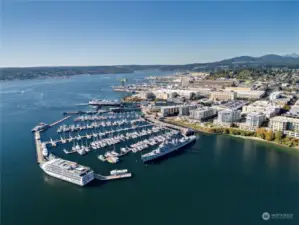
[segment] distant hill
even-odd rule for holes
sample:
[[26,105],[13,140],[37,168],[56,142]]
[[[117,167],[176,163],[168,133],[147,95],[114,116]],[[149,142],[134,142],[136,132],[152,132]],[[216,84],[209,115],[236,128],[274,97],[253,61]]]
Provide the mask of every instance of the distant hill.
[[295,53],[290,54],[284,55],[284,57],[290,57],[295,58],[299,58],[299,55]]
[[226,68],[249,67],[284,67],[299,68],[299,58],[296,54],[292,54],[283,56],[271,54],[265,55],[260,57],[242,56],[236,57],[215,62],[207,63],[200,63],[181,65],[174,65],[162,67],[162,70],[196,70],[194,71],[203,70],[212,70],[216,68]]
[[242,67],[240,68],[268,67],[266,68],[277,67],[299,68],[299,55],[294,53],[283,56],[271,54],[259,57],[243,56],[236,57],[215,62],[205,63],[197,63],[181,65],[126,65],[104,66],[77,66],[55,67],[38,67],[16,68],[2,68],[0,74],[0,80],[29,79],[51,77],[60,77],[77,75],[82,74],[86,74],[95,75],[102,74],[131,73],[140,70],[146,70],[157,69],[165,71],[210,71],[219,68],[228,68],[232,69]]

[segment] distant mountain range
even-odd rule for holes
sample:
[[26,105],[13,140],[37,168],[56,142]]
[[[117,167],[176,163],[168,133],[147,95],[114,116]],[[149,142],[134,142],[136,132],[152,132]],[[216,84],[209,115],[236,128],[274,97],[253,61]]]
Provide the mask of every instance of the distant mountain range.
[[226,68],[230,69],[241,68],[251,68],[264,67],[268,68],[275,67],[280,67],[299,68],[299,55],[294,53],[282,56],[271,54],[259,57],[243,56],[236,57],[215,62],[205,63],[197,63],[181,65],[128,65],[106,66],[82,66],[38,67],[16,68],[1,68],[0,80],[27,79],[50,77],[60,77],[77,75],[82,74],[88,74],[93,75],[100,74],[131,73],[140,70],[147,70],[156,69],[166,71],[212,71],[219,68],[222,69]]

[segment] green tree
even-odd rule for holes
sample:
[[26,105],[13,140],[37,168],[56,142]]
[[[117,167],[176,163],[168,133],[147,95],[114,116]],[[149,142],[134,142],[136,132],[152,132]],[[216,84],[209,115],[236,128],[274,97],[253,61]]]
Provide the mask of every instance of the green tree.
[[276,133],[275,131],[275,138],[277,141],[281,141],[283,137],[283,133],[281,131],[277,131]]
[[287,105],[284,105],[283,109],[287,111],[289,111],[291,108],[291,106],[290,106],[286,104]]

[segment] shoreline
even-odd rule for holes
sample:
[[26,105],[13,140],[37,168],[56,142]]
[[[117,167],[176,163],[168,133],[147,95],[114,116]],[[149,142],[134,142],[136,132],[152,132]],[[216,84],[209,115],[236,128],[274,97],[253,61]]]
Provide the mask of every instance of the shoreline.
[[[199,132],[207,134],[222,135],[239,138],[251,140],[258,141],[271,144],[289,149],[290,150],[294,150],[299,152],[299,147],[298,145],[294,147],[290,147],[286,145],[273,141],[269,141],[258,137],[246,136],[230,134],[226,134],[213,132],[206,130],[205,131],[206,128],[199,126],[193,126],[190,124],[192,126],[190,126],[184,122],[177,122],[166,120],[164,120],[165,123],[172,124],[179,126],[183,128],[188,128],[192,129],[196,132]],[[184,125],[181,124],[183,123]]]

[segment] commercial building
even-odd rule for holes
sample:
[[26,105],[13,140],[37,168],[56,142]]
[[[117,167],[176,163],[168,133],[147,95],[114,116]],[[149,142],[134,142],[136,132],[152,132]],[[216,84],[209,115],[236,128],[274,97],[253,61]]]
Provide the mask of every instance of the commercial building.
[[250,112],[252,113],[247,114],[246,121],[246,126],[253,127],[260,127],[262,123],[266,120],[266,116],[262,113]]
[[217,110],[215,108],[209,107],[200,107],[193,110],[190,110],[190,115],[189,117],[193,119],[200,120],[202,120],[210,118],[216,115],[217,114]]
[[234,110],[226,109],[228,110],[223,110],[218,112],[217,124],[218,123],[222,124],[225,123],[232,123],[237,121],[241,119],[241,112],[238,110]]
[[215,92],[211,92],[211,94],[210,99],[214,101],[228,101],[235,100],[237,96],[235,92],[233,91],[213,91]]
[[223,87],[229,87],[233,85],[237,81],[233,80],[196,80],[198,81],[194,81],[193,84],[194,87],[218,87],[216,88]]
[[228,87],[224,89],[227,91],[233,91],[237,93],[237,98],[242,99],[258,99],[262,98],[265,94],[265,91],[261,90],[251,90],[250,88],[236,87]]
[[262,113],[267,117],[265,118],[270,118],[279,114],[281,110],[281,106],[278,105],[274,103],[267,101],[256,101],[249,105],[245,106],[243,106],[242,110],[242,114],[247,114],[253,112]]
[[210,92],[217,90],[214,88],[210,88],[200,87],[194,88],[196,87],[189,87],[188,90],[193,91],[191,92],[197,93],[201,95],[208,96],[212,93]]
[[299,118],[299,100],[296,101],[296,102],[291,108],[289,112],[290,114],[294,116],[298,116]]
[[248,101],[244,100],[235,100],[233,101],[232,101],[225,103],[219,106],[222,108],[225,109],[237,110],[240,109],[247,104],[248,104]]
[[282,116],[277,116],[270,119],[269,128],[273,130],[274,131],[287,131],[285,130],[294,131],[299,131],[299,120],[298,118],[294,118]]
[[191,99],[193,97],[199,97],[200,95],[200,93],[193,91],[182,89],[169,89],[166,88],[162,89],[154,90],[153,92],[156,96],[156,98],[163,99],[172,98],[176,95],[178,95],[187,99]]
[[274,91],[276,92],[272,92],[269,96],[269,100],[272,101],[280,98],[282,93],[283,92],[278,91]]

